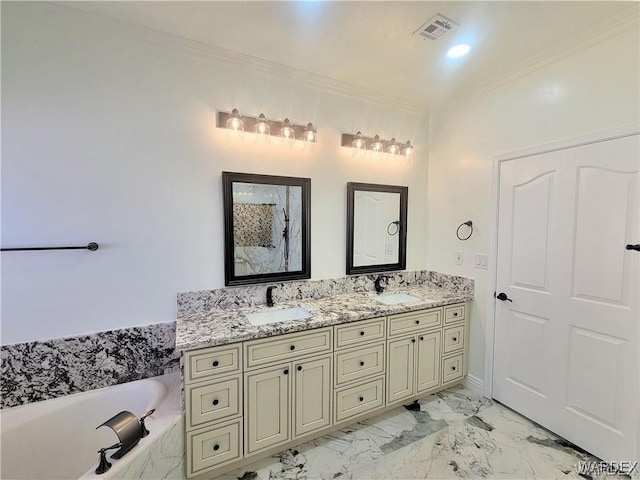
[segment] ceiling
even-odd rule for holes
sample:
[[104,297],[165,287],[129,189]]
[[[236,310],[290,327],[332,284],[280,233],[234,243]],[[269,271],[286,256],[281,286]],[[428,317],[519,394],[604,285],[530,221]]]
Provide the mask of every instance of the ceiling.
[[[366,1],[239,1],[109,1],[65,2],[61,5],[152,29],[351,84],[359,88],[426,104],[443,101],[510,73],[535,59],[554,54],[595,32],[601,33],[621,19],[636,19],[640,14],[638,2],[560,1]],[[435,42],[412,34],[437,12],[461,25],[458,29],[445,35]],[[462,42],[470,44],[473,50],[465,57],[451,61],[445,54],[449,47]]]

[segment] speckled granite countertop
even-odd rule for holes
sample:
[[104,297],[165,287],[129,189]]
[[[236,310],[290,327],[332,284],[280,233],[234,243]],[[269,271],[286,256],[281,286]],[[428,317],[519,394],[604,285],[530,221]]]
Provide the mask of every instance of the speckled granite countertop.
[[[176,331],[176,348],[180,350],[188,350],[237,342],[307,330],[387,315],[407,312],[464,302],[472,299],[472,295],[430,286],[412,286],[397,290],[398,292],[409,293],[421,299],[394,305],[386,305],[376,300],[376,293],[368,292],[343,294],[317,299],[305,299],[294,301],[278,302],[275,307],[258,306],[227,309],[218,309],[203,313],[186,314],[178,317]],[[260,326],[253,326],[244,314],[275,309],[302,306],[311,313],[313,317],[306,319],[281,322]],[[395,293],[395,290],[387,290],[384,294]]]

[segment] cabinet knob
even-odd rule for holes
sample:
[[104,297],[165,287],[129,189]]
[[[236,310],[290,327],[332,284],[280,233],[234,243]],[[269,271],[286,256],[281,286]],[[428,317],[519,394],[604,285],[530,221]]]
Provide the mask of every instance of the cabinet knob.
[[454,367],[453,365],[451,368],[452,371],[455,371],[456,369],[455,365]]
[[416,324],[420,324],[420,320],[416,320],[415,322]]
[[454,312],[453,315],[455,317],[459,316],[458,315],[458,312]]
[[213,450],[215,451],[219,450],[220,446],[217,444],[213,446]]
[[365,365],[365,362],[363,361],[361,361],[360,364],[361,367]]
[[295,350],[295,345],[291,345],[290,348],[291,351]]
[[424,339],[424,338],[425,337],[421,336],[419,337],[422,342]]
[[364,330],[363,332],[362,330],[360,333],[361,336],[364,336],[365,334]]
[[457,337],[453,337],[452,339],[455,343],[457,341]]
[[297,368],[298,371],[301,371],[302,370],[302,366],[300,365],[298,365]]
[[364,401],[364,397],[362,396],[360,396],[359,399],[359,401],[362,401],[360,402]]
[[218,399],[214,399],[212,403],[215,406],[219,404],[219,400]]
[[286,375],[290,372],[288,371],[290,370],[286,369],[283,371],[284,375]]
[[411,339],[412,344],[413,343],[417,342],[416,341],[415,338]]
[[216,361],[213,361],[212,365],[214,366],[212,367],[217,367],[219,365],[219,361],[215,360]]

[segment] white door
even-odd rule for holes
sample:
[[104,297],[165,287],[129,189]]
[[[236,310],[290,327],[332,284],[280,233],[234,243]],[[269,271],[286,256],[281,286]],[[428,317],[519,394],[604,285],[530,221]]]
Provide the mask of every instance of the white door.
[[638,445],[639,365],[639,292],[640,252],[625,249],[625,245],[640,243],[639,207],[640,157],[638,134],[501,162],[498,219],[497,292],[505,294],[507,299],[496,301],[493,388],[494,398],[606,461],[637,460]]
[[386,207],[383,201],[384,199],[381,193],[368,191],[356,191],[354,201],[355,208],[354,221],[354,266],[362,266],[385,263],[385,235],[382,234],[385,227],[383,223],[386,217]]

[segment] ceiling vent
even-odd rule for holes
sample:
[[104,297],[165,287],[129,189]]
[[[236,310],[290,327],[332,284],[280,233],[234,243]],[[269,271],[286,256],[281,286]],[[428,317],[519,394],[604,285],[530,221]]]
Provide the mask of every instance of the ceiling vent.
[[425,38],[432,40],[437,40],[445,34],[454,30],[459,26],[458,24],[440,14],[436,14],[413,33]]

